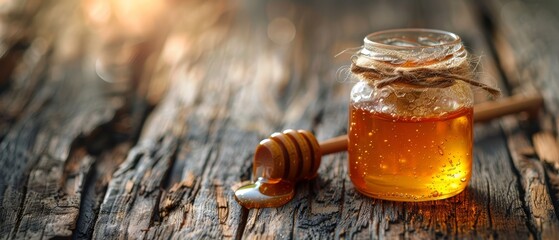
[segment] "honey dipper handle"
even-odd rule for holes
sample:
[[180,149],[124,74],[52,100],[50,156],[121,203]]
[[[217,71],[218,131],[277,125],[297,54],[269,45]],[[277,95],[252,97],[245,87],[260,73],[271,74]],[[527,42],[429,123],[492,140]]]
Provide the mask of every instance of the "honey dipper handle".
[[347,150],[348,139],[346,134],[341,136],[338,136],[324,141],[320,143],[320,145],[321,155],[325,155],[338,152],[345,151]]
[[[525,111],[531,111],[538,110],[543,103],[543,99],[541,95],[535,94],[528,96],[519,95],[506,98],[496,101],[482,103],[474,105],[474,122],[481,122],[486,121],[509,114]],[[347,135],[341,135],[321,142],[320,145],[322,155],[330,154],[347,150],[347,143],[348,145]]]
[[543,103],[543,97],[539,94],[533,94],[531,95],[517,95],[506,98],[500,100],[481,103],[474,106],[474,122],[481,122],[490,120],[499,117],[514,113],[525,111],[536,111],[540,108]]

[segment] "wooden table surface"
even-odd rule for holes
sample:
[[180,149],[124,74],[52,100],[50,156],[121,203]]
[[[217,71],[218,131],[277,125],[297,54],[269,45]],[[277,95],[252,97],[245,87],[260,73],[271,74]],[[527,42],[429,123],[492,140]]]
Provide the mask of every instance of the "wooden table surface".
[[[276,238],[280,239],[381,238],[448,238],[557,239],[559,235],[559,147],[557,140],[559,103],[559,3],[552,1],[505,0],[475,1],[274,1],[32,0],[7,0],[0,5],[0,239],[84,238],[107,239],[155,239]],[[347,176],[347,153],[324,156],[317,179],[300,183],[294,200],[278,209],[244,209],[234,201],[233,189],[251,177],[253,151],[257,143],[274,132],[289,128],[312,130],[320,140],[347,133],[348,94],[354,80],[345,77],[351,53],[336,56],[340,51],[361,46],[363,37],[373,31],[407,27],[435,28],[454,32],[461,36],[473,58],[479,80],[501,88],[506,95],[540,92],[545,98],[544,106],[533,119],[524,114],[511,115],[485,123],[476,124],[473,175],[468,187],[463,193],[446,200],[415,203],[393,202],[367,198],[357,192]],[[476,89],[476,102],[488,101],[486,94]]]

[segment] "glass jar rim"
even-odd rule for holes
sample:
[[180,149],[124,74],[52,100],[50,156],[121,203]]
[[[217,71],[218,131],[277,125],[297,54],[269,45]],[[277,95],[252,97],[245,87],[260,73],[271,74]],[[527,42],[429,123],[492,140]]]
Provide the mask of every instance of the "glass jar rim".
[[[457,34],[450,32],[441,30],[422,28],[403,28],[401,29],[393,29],[374,32],[367,35],[364,39],[364,47],[367,48],[374,47],[387,49],[400,50],[422,49],[431,48],[436,48],[461,44],[461,38]],[[447,41],[432,45],[406,46],[386,44],[379,41],[384,38],[396,34],[406,34],[410,35],[414,34],[418,36],[430,34],[436,34],[440,36],[448,37],[450,39]]]

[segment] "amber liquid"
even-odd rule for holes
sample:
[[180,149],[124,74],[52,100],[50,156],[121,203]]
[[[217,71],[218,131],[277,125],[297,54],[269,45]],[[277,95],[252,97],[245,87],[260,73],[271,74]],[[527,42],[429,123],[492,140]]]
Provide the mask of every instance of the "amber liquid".
[[439,117],[427,118],[394,117],[390,115],[372,112],[352,106],[350,110],[350,123],[348,153],[349,157],[349,175],[357,190],[366,195],[376,198],[399,201],[422,201],[448,198],[457,194],[464,190],[468,183],[471,176],[472,158],[472,123],[473,108],[463,108]]
[[294,196],[294,184],[285,181],[281,181],[274,183],[267,183],[261,180],[258,180],[252,183],[246,184],[235,191],[235,200],[244,207],[249,209],[254,208],[273,208],[282,206],[289,202]]

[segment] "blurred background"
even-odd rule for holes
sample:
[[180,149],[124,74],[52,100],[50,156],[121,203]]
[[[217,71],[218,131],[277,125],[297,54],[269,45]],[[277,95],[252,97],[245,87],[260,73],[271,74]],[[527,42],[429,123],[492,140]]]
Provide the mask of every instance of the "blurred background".
[[[268,231],[282,236],[310,236],[337,231],[332,237],[351,236],[353,230],[374,233],[392,232],[392,237],[402,237],[400,230],[423,238],[446,236],[465,237],[490,232],[483,237],[506,236],[528,236],[528,228],[535,233],[543,217],[556,217],[545,212],[531,220],[518,215],[538,208],[545,193],[536,192],[535,205],[530,206],[520,181],[535,183],[533,171],[543,171],[542,165],[526,164],[537,150],[515,147],[515,142],[532,147],[528,137],[543,130],[548,148],[540,148],[552,156],[544,159],[558,159],[557,137],[559,105],[559,0],[391,0],[357,1],[310,0],[306,1],[269,0],[0,0],[0,219],[0,234],[14,238],[70,236],[106,238],[110,233],[113,238],[135,236],[190,239],[199,236],[249,237]],[[312,130],[320,140],[346,133],[349,94],[353,81],[347,71],[352,54],[360,47],[366,35],[379,30],[410,27],[441,29],[459,34],[470,54],[477,80],[501,88],[505,96],[537,91],[545,97],[545,108],[537,122],[524,121],[527,117],[476,126],[476,163],[479,175],[471,183],[471,190],[460,196],[455,205],[446,201],[436,213],[430,205],[403,211],[393,204],[373,204],[353,191],[347,176],[346,159],[342,154],[324,158],[319,178],[301,186],[291,208],[298,211],[249,211],[235,204],[231,189],[239,182],[250,179],[254,145],[271,133],[287,128]],[[548,190],[556,210],[559,190],[556,169],[545,164],[546,174],[539,180],[552,181],[536,189]],[[510,137],[517,121],[528,126],[525,135]],[[476,102],[488,101],[487,93],[476,89]],[[409,228],[401,223],[423,219],[420,226]],[[520,152],[529,154],[529,160],[516,164]],[[453,229],[446,225],[463,223]],[[255,219],[274,219],[262,223]]]
[[[257,91],[278,86],[285,91],[276,94],[288,94],[299,89],[298,84],[320,85],[323,81],[344,81],[345,77],[335,73],[347,62],[352,53],[334,57],[344,50],[361,46],[363,37],[372,32],[385,29],[414,27],[443,29],[459,34],[469,49],[487,69],[475,69],[485,74],[483,81],[499,82],[499,67],[485,62],[484,57],[498,54],[495,48],[499,43],[495,36],[509,30],[494,29],[502,21],[507,22],[516,11],[526,11],[527,16],[545,24],[531,26],[548,35],[544,40],[526,32],[525,37],[534,39],[533,43],[557,40],[557,26],[548,22],[557,22],[558,4],[554,1],[458,1],[449,3],[435,0],[423,1],[249,1],[109,0],[51,1],[33,0],[1,0],[0,5],[0,58],[2,65],[0,76],[1,89],[6,89],[12,72],[17,70],[15,64],[29,46],[37,47],[36,54],[52,54],[52,61],[61,63],[79,60],[83,68],[91,68],[98,78],[114,90],[128,92],[133,91],[141,96],[151,105],[155,105],[167,90],[173,74],[181,74],[179,68],[191,74],[203,74],[209,72],[233,72],[223,76],[222,81],[243,85],[255,85]],[[321,64],[316,61],[328,61],[327,74],[322,74],[315,84],[307,75],[308,71],[318,71],[312,67]],[[271,106],[267,118],[277,118]],[[519,24],[535,20],[515,19]],[[253,75],[255,79],[246,79],[245,75]],[[181,81],[188,81],[188,77],[183,77]],[[514,28],[514,24],[503,26]],[[311,55],[320,58],[309,59]]]

